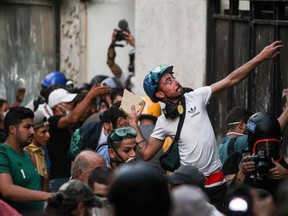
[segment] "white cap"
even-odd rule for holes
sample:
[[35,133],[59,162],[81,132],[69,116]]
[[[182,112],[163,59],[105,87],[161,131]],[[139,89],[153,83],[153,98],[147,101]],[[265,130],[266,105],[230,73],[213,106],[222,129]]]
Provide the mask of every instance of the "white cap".
[[48,99],[48,104],[50,108],[52,108],[56,105],[62,102],[64,102],[68,103],[73,101],[77,94],[73,94],[68,92],[67,90],[60,88],[51,92]]

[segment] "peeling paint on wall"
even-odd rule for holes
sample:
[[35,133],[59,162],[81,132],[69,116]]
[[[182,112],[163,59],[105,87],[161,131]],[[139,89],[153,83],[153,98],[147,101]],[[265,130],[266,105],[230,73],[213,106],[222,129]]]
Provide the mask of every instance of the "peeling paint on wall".
[[86,32],[81,32],[81,12],[80,7],[81,9],[80,1],[69,1],[62,7],[61,16],[61,70],[66,73],[66,76],[74,81],[76,84],[79,83],[80,75],[80,68],[81,64],[80,62],[82,50],[81,52],[81,37],[85,36]]

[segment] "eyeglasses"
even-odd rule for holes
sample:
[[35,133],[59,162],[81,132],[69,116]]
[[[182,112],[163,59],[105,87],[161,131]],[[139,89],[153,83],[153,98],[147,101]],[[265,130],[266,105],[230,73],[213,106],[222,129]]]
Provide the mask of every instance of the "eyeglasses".
[[134,139],[137,135],[137,134],[134,128],[130,127],[125,127],[121,128],[117,128],[115,131],[112,132],[110,136],[110,140],[116,143],[121,141],[125,138],[129,136],[134,137]]

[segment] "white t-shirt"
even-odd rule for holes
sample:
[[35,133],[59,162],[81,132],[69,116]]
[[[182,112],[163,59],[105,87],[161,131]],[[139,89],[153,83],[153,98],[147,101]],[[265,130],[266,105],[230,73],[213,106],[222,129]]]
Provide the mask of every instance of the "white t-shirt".
[[[212,91],[210,86],[205,86],[188,93],[185,93],[186,109],[185,119],[183,125],[180,135],[179,142],[178,140],[180,159],[181,165],[192,165],[196,167],[206,176],[208,176],[215,171],[221,168],[221,162],[218,155],[217,144],[213,128],[210,121],[207,111],[206,106],[211,96]],[[158,119],[154,130],[151,136],[160,140],[164,140],[168,136],[175,137],[179,120],[179,117],[172,119],[168,118],[167,120],[163,113]]]

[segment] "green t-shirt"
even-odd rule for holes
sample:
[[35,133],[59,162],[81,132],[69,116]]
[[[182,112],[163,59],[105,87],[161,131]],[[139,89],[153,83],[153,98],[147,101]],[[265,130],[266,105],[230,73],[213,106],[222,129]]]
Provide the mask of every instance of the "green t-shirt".
[[[16,152],[6,144],[2,143],[0,146],[0,173],[5,173],[10,174],[13,180],[14,184],[20,186],[33,190],[41,190],[41,183],[40,177],[31,159],[29,154],[25,151],[21,154]],[[17,202],[9,200],[4,200],[8,203],[21,213],[43,209],[44,203],[39,201],[31,202]]]

